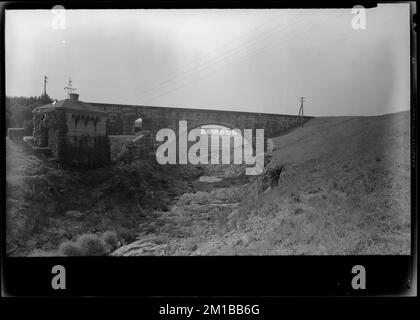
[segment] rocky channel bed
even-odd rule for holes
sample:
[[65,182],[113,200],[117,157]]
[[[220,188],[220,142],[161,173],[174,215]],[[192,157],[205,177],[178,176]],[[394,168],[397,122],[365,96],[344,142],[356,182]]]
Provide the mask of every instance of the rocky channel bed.
[[211,241],[211,237],[224,235],[231,229],[235,228],[237,223],[240,223],[239,215],[240,195],[240,187],[233,187],[229,188],[218,188],[208,192],[204,191],[200,191],[196,193],[187,193],[182,195],[174,206],[170,207],[170,211],[164,212],[155,212],[155,218],[153,222],[147,223],[139,227],[147,230],[139,234],[139,240],[118,249],[112,254],[118,256],[157,255],[183,255],[206,254],[210,253],[212,249],[216,249],[214,244]]
[[[173,200],[167,211],[154,211],[152,219],[138,226],[141,231],[137,240],[116,250],[112,255],[117,256],[162,255],[208,255],[215,254],[220,246],[220,242],[232,235],[244,222],[240,214],[240,205],[243,193],[243,186],[249,183],[250,178],[244,175],[244,168],[236,166],[209,166],[204,171],[206,175],[202,176],[193,183],[195,192],[185,193]],[[243,237],[237,237],[236,242],[241,241]]]

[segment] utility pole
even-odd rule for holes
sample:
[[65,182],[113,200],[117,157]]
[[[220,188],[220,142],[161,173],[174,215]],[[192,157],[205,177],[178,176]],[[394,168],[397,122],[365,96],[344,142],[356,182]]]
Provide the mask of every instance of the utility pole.
[[48,81],[48,77],[44,75],[44,95],[46,96],[47,95],[46,90],[46,86],[48,82],[47,79]]
[[298,117],[300,120],[302,128],[303,126],[303,103],[305,100],[305,96],[304,98],[303,96],[299,98],[299,101],[301,104],[299,111]]
[[70,76],[69,81],[67,85],[67,86],[63,89],[67,91],[68,98],[70,98],[70,93],[72,93],[78,89],[72,87],[72,81]]

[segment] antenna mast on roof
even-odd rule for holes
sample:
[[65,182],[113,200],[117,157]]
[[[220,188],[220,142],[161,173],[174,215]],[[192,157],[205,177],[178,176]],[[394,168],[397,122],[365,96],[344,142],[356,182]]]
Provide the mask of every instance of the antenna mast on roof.
[[46,92],[46,88],[48,81],[47,82],[48,78],[48,77],[44,75],[44,96],[48,95],[47,94]]
[[72,87],[72,81],[70,76],[69,81],[67,85],[67,86],[63,89],[67,91],[67,97],[70,98],[70,94],[77,90],[77,89]]

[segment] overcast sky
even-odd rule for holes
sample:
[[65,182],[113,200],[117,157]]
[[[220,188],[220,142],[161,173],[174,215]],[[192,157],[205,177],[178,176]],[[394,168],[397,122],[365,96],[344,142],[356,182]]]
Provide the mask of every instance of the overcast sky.
[[298,114],[298,97],[307,96],[304,107],[306,115],[376,115],[409,109],[410,99],[409,4],[383,4],[376,8],[366,10],[366,30],[354,30],[351,23],[354,16],[350,9],[282,10],[66,10],[65,29],[53,29],[51,21],[53,12],[45,10],[6,11],[6,94],[10,96],[25,96],[40,95],[43,91],[43,76],[48,75],[47,94],[60,100],[66,98],[64,89],[70,76],[82,101],[96,102],[277,113]]

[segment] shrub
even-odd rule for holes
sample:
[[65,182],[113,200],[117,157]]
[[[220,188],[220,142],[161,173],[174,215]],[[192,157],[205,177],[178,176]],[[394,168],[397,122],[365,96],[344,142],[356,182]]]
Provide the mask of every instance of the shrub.
[[117,234],[120,239],[123,239],[126,243],[130,243],[135,241],[137,236],[137,233],[127,228],[123,227],[122,227],[117,230]]
[[102,220],[101,216],[96,213],[92,212],[86,218],[86,222],[88,226],[96,226],[100,224]]
[[114,250],[118,248],[118,238],[116,233],[112,231],[107,231],[102,235],[102,239],[110,246],[112,250]]
[[122,227],[127,229],[136,225],[136,221],[135,218],[124,215],[122,215],[119,217],[119,221]]
[[70,241],[65,241],[60,245],[59,250],[60,253],[65,256],[82,256],[85,254],[84,253],[81,248],[76,242]]
[[104,240],[93,234],[83,234],[78,238],[77,243],[80,247],[84,254],[84,255],[89,256],[103,256],[108,254],[109,252],[107,245]]

